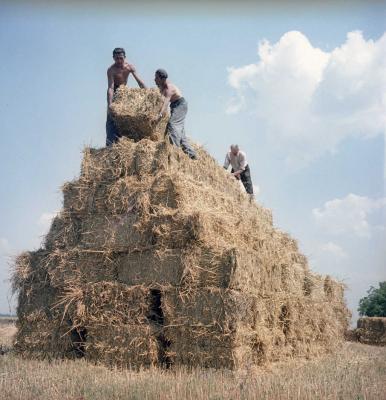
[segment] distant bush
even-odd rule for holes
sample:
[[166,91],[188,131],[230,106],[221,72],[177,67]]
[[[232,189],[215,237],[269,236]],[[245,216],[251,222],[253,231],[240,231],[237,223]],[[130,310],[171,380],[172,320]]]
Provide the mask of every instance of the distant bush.
[[386,281],[379,283],[379,288],[369,287],[371,288],[367,291],[368,295],[365,297],[361,299],[360,298],[358,311],[361,316],[376,317],[386,317]]

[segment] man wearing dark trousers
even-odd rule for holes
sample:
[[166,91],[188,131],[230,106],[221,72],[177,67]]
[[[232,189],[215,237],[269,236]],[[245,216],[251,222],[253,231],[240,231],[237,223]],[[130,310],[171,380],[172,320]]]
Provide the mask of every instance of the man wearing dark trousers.
[[226,155],[224,167],[228,171],[229,165],[233,166],[231,172],[234,177],[242,182],[244,186],[247,193],[253,198],[253,187],[251,179],[250,171],[248,163],[246,158],[246,154],[242,151],[240,151],[239,147],[236,143],[230,146],[230,151]]
[[130,64],[125,61],[125,50],[122,48],[115,48],[113,51],[114,64],[109,67],[107,71],[108,84],[107,95],[107,103],[108,107],[107,111],[106,132],[106,146],[109,146],[118,141],[121,136],[119,133],[115,123],[110,113],[110,108],[115,90],[121,85],[126,85],[130,74],[133,76],[140,88],[146,88],[145,84],[138,76],[134,65]]

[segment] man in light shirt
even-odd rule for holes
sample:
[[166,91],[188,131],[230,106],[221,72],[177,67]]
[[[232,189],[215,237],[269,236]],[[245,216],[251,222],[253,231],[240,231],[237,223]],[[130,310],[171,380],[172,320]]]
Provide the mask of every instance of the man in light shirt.
[[242,182],[244,186],[247,193],[253,197],[253,187],[251,179],[250,171],[248,163],[246,158],[246,154],[240,150],[238,144],[233,144],[235,145],[231,145],[230,150],[226,155],[224,167],[228,171],[229,165],[233,166],[231,172],[234,177]]

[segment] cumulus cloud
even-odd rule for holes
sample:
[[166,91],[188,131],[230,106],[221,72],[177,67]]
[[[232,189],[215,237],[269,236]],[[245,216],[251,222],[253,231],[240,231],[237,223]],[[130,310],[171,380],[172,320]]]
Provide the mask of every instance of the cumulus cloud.
[[386,33],[376,41],[364,39],[362,33],[358,31],[348,33],[346,40],[341,46],[327,52],[313,46],[305,35],[297,31],[291,31],[284,34],[277,43],[271,44],[265,39],[258,44],[258,63],[228,69],[228,83],[237,93],[230,101],[227,111],[231,113],[237,113],[246,108],[253,110],[273,144],[283,151],[282,155],[291,166],[300,168],[326,152],[335,152],[340,142],[349,136],[372,137],[386,132]]
[[57,214],[57,212],[46,212],[41,214],[37,222],[38,225],[41,229],[42,233],[46,233],[49,229],[53,219]]
[[320,246],[320,251],[329,254],[333,256],[337,259],[348,259],[348,255],[341,247],[335,243],[330,241],[321,245]]
[[311,211],[317,224],[321,229],[330,234],[337,235],[349,233],[361,237],[370,237],[375,226],[369,223],[369,215],[379,210],[386,209],[386,198],[374,199],[349,193],[345,198],[339,199],[335,199],[328,201],[320,208],[316,208]]
[[10,243],[9,243],[8,239],[4,237],[0,237],[0,255],[2,256],[7,255],[10,253],[11,249]]

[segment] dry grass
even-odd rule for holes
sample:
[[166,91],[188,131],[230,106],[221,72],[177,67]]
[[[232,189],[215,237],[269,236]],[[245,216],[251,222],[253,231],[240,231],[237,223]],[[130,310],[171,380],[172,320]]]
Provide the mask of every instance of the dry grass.
[[[300,399],[304,400],[331,399],[381,400],[386,398],[386,349],[354,343],[345,343],[338,353],[310,361],[297,360],[273,365],[264,369],[243,370],[236,372],[201,369],[187,369],[180,367],[167,371],[159,369],[136,371],[111,369],[101,366],[96,366],[83,361],[47,361],[25,360],[11,353],[0,357],[0,399],[15,400],[60,400],[166,399],[170,400],[193,399],[197,400],[210,399]],[[0,332],[0,343],[8,343],[14,330],[13,326],[3,325]]]
[[0,318],[0,349],[7,349],[11,347],[12,343],[13,336],[16,334],[16,327],[11,318]]

